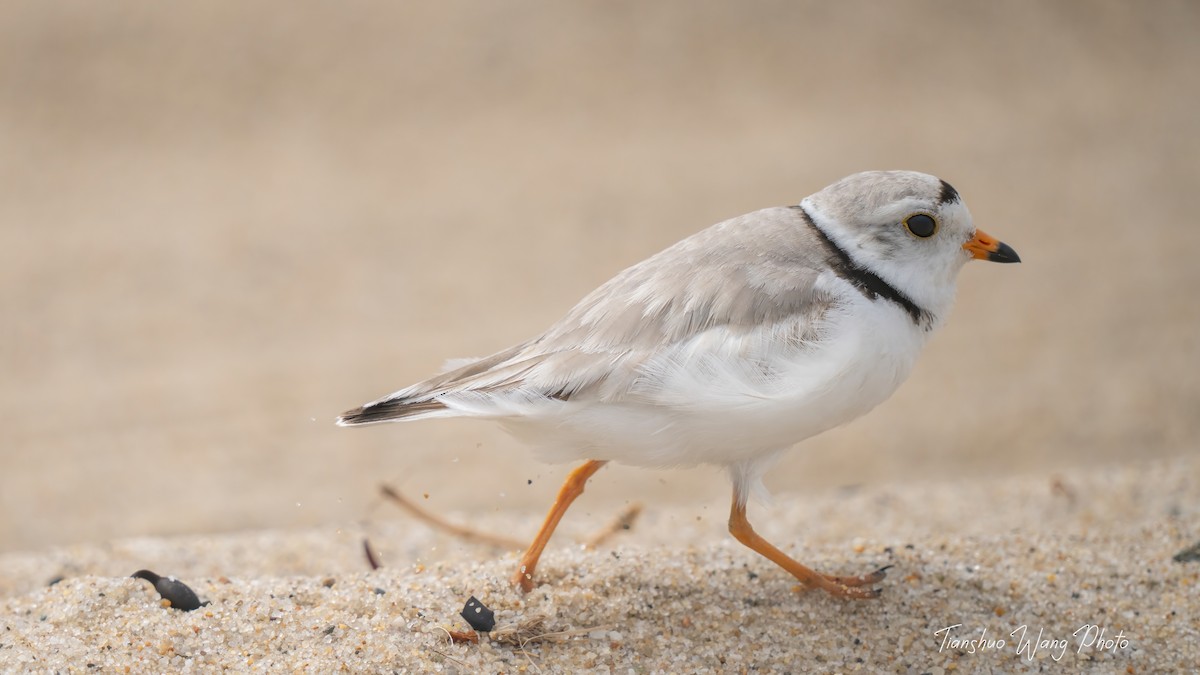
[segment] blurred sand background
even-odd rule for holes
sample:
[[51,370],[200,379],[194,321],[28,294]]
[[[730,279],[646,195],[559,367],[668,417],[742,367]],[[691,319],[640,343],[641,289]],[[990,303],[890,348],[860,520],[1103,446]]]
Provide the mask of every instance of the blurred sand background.
[[[0,14],[0,552],[129,536],[298,527],[397,516],[377,508],[381,479],[429,496],[429,507],[467,513],[542,512],[566,469],[534,463],[517,443],[487,424],[450,421],[348,430],[333,427],[335,414],[433,373],[447,357],[484,355],[537,333],[613,273],[714,222],[767,205],[791,204],[845,174],[869,168],[910,168],[938,174],[960,189],[981,227],[1017,248],[1025,264],[965,268],[956,311],[898,395],[863,420],[805,444],[768,481],[777,495],[854,484],[1054,471],[1195,453],[1200,436],[1200,235],[1194,203],[1200,172],[1200,6],[1187,2],[950,3],[946,2],[507,2],[387,3],[356,0],[342,3],[2,2]],[[596,477],[575,514],[584,530],[633,497],[655,505],[726,503],[726,478],[716,469],[656,472],[610,467]]]

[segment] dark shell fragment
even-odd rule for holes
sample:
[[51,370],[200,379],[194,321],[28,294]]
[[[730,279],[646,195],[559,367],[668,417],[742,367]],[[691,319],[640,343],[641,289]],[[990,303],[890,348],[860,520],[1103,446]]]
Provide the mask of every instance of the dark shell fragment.
[[1200,542],[1198,542],[1192,546],[1177,553],[1173,558],[1174,561],[1179,563],[1200,562]]
[[153,584],[156,590],[162,598],[167,600],[172,608],[184,611],[191,611],[209,603],[201,603],[198,597],[192,589],[182,582],[172,577],[163,577],[149,570],[140,570],[131,575],[134,578],[143,579]]
[[495,621],[494,612],[472,595],[466,603],[460,614],[474,630],[482,632],[490,632],[495,626]]

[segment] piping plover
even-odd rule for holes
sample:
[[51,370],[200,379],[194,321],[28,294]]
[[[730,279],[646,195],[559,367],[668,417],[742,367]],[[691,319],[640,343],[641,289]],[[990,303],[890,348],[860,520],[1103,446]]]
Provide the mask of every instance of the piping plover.
[[534,446],[537,456],[548,461],[587,460],[569,475],[539,533],[522,558],[513,582],[530,591],[538,559],[563,514],[591,476],[608,461],[647,467],[677,467],[709,463],[727,467],[734,485],[729,530],[738,540],[784,568],[803,583],[842,597],[874,598],[886,569],[858,576],[829,576],[805,567],[758,535],[745,517],[748,495],[764,490],[761,477],[783,452],[798,442],[861,416],[889,397],[907,377],[922,347],[951,310],[958,272],[969,259],[1019,263],[1016,251],[976,228],[956,189],[932,175],[905,171],[875,171],[853,174],[790,206],[763,209],[716,224],[627,269],[585,297],[560,320],[537,337],[484,358],[459,361],[443,373],[342,414],[337,424],[354,425],[444,417],[492,418]]

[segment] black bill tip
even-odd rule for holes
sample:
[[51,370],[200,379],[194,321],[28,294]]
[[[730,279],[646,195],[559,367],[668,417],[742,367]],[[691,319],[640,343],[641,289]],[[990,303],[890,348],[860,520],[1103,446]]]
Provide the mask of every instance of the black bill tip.
[[992,251],[987,254],[987,260],[992,262],[1005,263],[1017,263],[1021,262],[1020,258],[1014,249],[1001,241],[995,251]]

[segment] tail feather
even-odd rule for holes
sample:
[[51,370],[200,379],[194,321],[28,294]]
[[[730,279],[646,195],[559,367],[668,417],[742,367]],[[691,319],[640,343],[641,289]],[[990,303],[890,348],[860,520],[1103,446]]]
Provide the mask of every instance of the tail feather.
[[457,414],[436,398],[460,386],[466,381],[481,376],[518,353],[524,345],[517,346],[481,359],[454,359],[447,362],[441,374],[376,401],[342,413],[337,419],[338,426],[353,426]]
[[342,413],[337,419],[337,425],[342,426],[354,426],[402,420],[419,416],[425,417],[430,416],[440,410],[446,410],[446,406],[435,400],[424,400],[414,401],[410,399],[395,399],[369,403],[357,408]]

